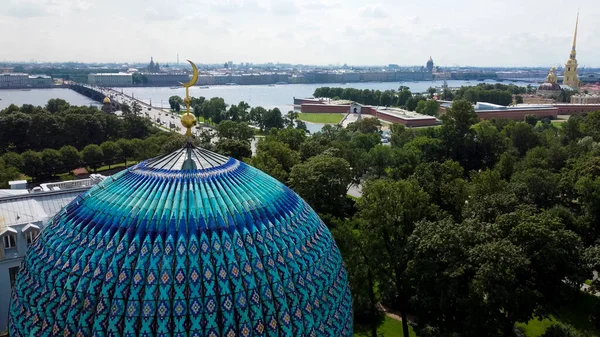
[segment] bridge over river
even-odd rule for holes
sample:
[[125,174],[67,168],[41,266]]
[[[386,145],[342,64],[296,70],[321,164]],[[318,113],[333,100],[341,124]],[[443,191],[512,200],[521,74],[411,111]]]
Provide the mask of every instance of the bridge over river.
[[111,88],[100,87],[73,82],[66,83],[69,88],[83,95],[101,103],[105,97],[109,97],[114,110],[120,110],[122,104],[126,104],[131,107],[133,106],[134,102],[137,102],[142,109],[141,115],[150,119],[155,126],[177,132],[184,135],[186,131],[180,124],[180,115],[160,108],[151,106],[143,101]]

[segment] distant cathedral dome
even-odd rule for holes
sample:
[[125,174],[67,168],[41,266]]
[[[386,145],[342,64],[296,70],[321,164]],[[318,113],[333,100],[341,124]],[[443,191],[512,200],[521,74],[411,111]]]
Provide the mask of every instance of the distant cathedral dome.
[[109,97],[106,96],[103,100],[103,104],[109,104],[111,103],[111,99],[110,101]]
[[432,72],[433,71],[434,63],[431,57],[431,55],[429,59],[427,62],[426,67],[429,72]]
[[547,97],[555,96],[561,92],[561,88],[557,81],[557,77],[555,73],[555,67],[552,67],[547,77],[545,82],[538,87],[537,94],[542,96]]
[[148,160],[112,176],[78,197],[55,216],[28,250],[13,289],[9,317],[9,336],[215,336],[333,336],[352,337],[352,300],[340,253],[327,227],[307,203],[286,186],[263,172],[240,161],[189,144],[172,153]]

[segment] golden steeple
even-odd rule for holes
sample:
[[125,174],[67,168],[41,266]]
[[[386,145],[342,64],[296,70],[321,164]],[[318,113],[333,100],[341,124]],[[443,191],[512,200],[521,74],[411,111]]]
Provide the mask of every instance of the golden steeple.
[[579,11],[577,15],[576,23],[572,47],[569,58],[565,65],[563,84],[569,86],[573,88],[578,88],[580,84],[577,73],[577,68],[578,66],[576,56],[576,43],[578,27]]
[[578,10],[577,16],[575,29],[573,41],[572,48],[570,56],[570,58],[575,59],[576,57],[576,42],[577,38],[578,24],[579,12]]

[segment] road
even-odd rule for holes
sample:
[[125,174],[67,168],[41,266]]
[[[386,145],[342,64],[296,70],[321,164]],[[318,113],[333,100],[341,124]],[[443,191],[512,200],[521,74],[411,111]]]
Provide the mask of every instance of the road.
[[[121,104],[126,104],[132,107],[134,102],[138,103],[142,109],[140,115],[148,118],[155,126],[185,135],[186,129],[181,126],[179,114],[175,113],[155,107],[124,93],[111,88],[98,87],[87,85],[83,85],[100,92],[111,99],[111,101],[115,101]],[[256,154],[256,148],[258,141],[258,137],[256,137],[251,140],[251,150],[253,155]],[[211,143],[216,144],[219,139],[215,135],[211,139]],[[196,136],[202,131],[193,127],[192,131]],[[203,126],[202,130],[210,131],[214,133],[214,129]],[[174,128],[169,127],[174,125]]]
[[104,95],[121,104],[128,104],[131,108],[136,101],[142,109],[141,115],[150,119],[152,123],[160,127],[175,131],[181,134],[185,134],[187,130],[180,125],[180,114],[169,112],[156,107],[151,106],[144,102],[119,91],[109,88],[94,87],[95,90],[101,91]]

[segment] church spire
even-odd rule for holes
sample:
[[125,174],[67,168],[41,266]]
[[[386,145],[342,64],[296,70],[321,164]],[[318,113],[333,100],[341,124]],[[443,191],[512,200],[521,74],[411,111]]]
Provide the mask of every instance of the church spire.
[[572,58],[575,58],[576,54],[576,42],[577,38],[578,24],[579,12],[578,10],[577,15],[576,24],[575,29],[573,41],[571,54]]
[[576,43],[578,26],[579,14],[578,10],[575,29],[572,47],[569,57],[565,65],[565,69],[563,79],[563,84],[569,86],[573,88],[578,88],[580,84],[577,73],[578,66],[576,56]]

